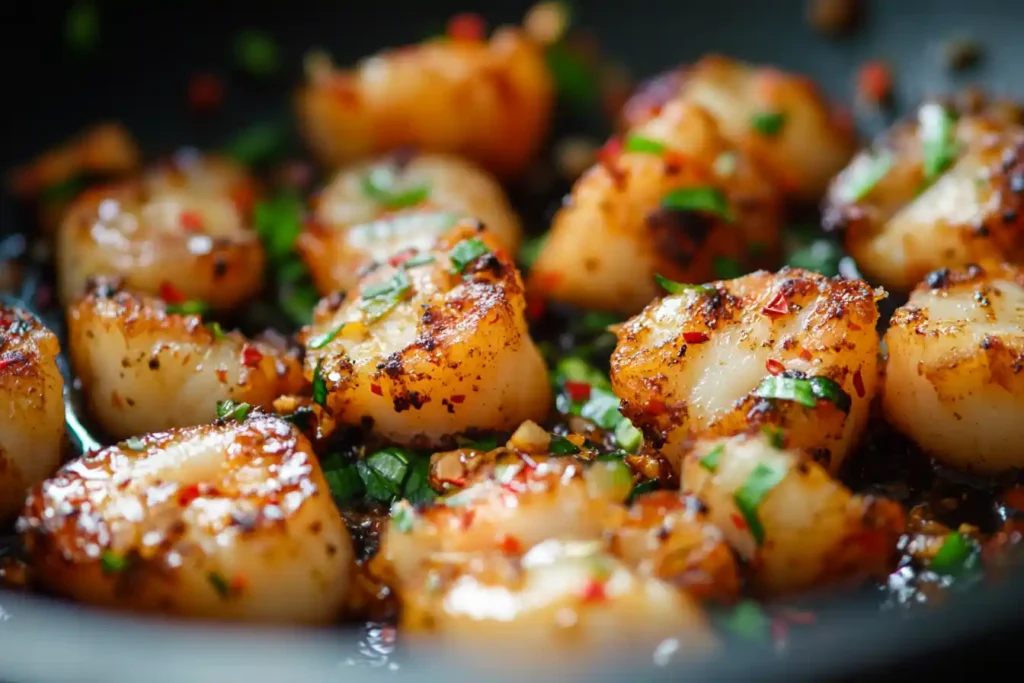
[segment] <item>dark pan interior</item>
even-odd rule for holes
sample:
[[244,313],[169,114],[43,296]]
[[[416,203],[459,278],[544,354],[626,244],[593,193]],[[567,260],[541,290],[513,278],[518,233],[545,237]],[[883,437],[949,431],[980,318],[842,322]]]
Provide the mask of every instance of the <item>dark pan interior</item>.
[[[9,0],[0,6],[0,56],[4,65],[5,107],[11,114],[0,147],[0,170],[5,171],[93,121],[120,119],[137,135],[149,155],[163,154],[185,144],[216,148],[244,125],[267,120],[289,121],[288,89],[300,78],[303,52],[313,46],[327,48],[341,64],[386,46],[415,41],[438,29],[452,12],[480,10],[491,23],[517,21],[531,3],[514,1],[392,0],[382,3],[329,0],[180,2],[100,0],[102,43],[97,55],[85,61],[70,56],[64,46],[62,20],[67,3]],[[1023,6],[1012,0],[909,0],[868,2],[864,25],[851,37],[832,41],[812,32],[804,19],[804,3],[798,0],[763,0],[587,2],[574,2],[579,23],[595,31],[605,52],[621,59],[640,77],[713,51],[805,72],[837,100],[852,101],[855,69],[865,59],[883,58],[895,67],[897,106],[908,106],[927,94],[950,92],[970,81],[1007,95],[1024,96]],[[189,674],[200,680],[227,666],[244,665],[254,678],[305,678],[368,679],[384,671],[342,668],[346,650],[334,639],[223,635],[156,624],[134,627],[126,620],[33,599],[0,595],[0,676],[16,680],[134,680],[133,664],[152,666],[145,676],[160,680]],[[1024,623],[1014,606],[1024,603],[1024,582],[1007,581],[921,619],[879,619],[875,613],[854,605],[821,622],[820,632],[784,662],[762,653],[693,671],[700,678],[754,677],[799,679],[858,678],[868,672],[894,679],[936,674],[968,661],[976,674],[1003,664]],[[275,83],[251,84],[231,72],[231,35],[245,25],[267,29],[281,42],[287,72]],[[203,121],[188,115],[185,93],[189,76],[200,70],[221,74],[227,80],[226,112]],[[985,52],[981,63],[970,71],[951,76],[942,59],[943,44],[955,36],[977,39]],[[413,671],[390,672],[388,677],[459,679],[466,672],[441,658]],[[588,677],[669,678],[680,671],[588,671]],[[0,235],[13,230],[20,215],[6,196],[0,206]],[[865,132],[886,124],[884,116],[859,118]]]

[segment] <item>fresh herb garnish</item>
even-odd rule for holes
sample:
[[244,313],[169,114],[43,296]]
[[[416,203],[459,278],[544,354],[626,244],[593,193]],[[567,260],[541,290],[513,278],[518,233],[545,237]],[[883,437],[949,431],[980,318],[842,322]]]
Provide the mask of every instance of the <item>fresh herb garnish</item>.
[[730,222],[735,220],[735,216],[732,211],[725,195],[719,188],[707,186],[705,187],[698,187],[676,188],[665,195],[660,202],[663,209],[674,211],[693,211],[714,214]]
[[638,496],[660,489],[660,482],[656,479],[650,479],[636,484],[633,488],[626,502],[627,505],[632,504]]
[[141,451],[145,450],[145,442],[141,438],[137,437],[131,437],[124,442],[125,447],[133,451]]
[[459,440],[459,447],[462,448],[487,452],[495,450],[498,446],[499,439],[495,436],[491,435],[473,439]]
[[267,77],[276,74],[280,68],[280,57],[278,45],[266,32],[253,29],[246,29],[237,34],[234,41],[234,52],[236,61],[239,67],[251,75],[258,77]]
[[436,499],[437,493],[431,486],[429,482],[430,457],[426,455],[409,455],[410,464],[409,471],[403,487],[403,497],[413,505],[417,506],[431,503]]
[[549,46],[546,51],[547,65],[560,98],[582,112],[592,111],[600,97],[600,88],[597,75],[587,62],[563,43],[559,42]]
[[870,156],[863,160],[858,160],[851,169],[849,176],[845,178],[839,193],[842,200],[849,202],[856,202],[864,199],[895,165],[895,159],[891,153],[885,151],[876,156]]
[[452,248],[449,254],[449,258],[451,262],[451,272],[454,274],[461,274],[475,260],[487,254],[491,253],[491,251],[484,242],[477,238],[469,238],[461,241]]
[[310,427],[315,414],[313,408],[307,405],[302,405],[295,409],[292,413],[280,416],[286,421],[294,425],[300,430],[305,431]]
[[634,426],[630,420],[623,418],[615,428],[614,433],[615,440],[617,445],[628,453],[635,453],[639,451],[643,443],[643,432]]
[[918,115],[920,140],[922,145],[924,178],[927,183],[933,181],[952,164],[956,157],[957,147],[954,137],[955,119],[945,107],[936,103],[928,103],[921,107]]
[[781,132],[786,122],[786,118],[785,114],[778,112],[761,112],[754,115],[751,121],[752,128],[760,134],[766,137],[775,137]]
[[659,141],[633,133],[630,133],[625,140],[623,149],[627,152],[641,153],[657,155],[661,155],[666,150],[666,145]]
[[281,127],[275,124],[265,123],[254,125],[244,130],[236,136],[226,149],[228,155],[246,166],[256,166],[268,162],[281,153],[285,140],[285,136]]
[[780,449],[784,448],[785,442],[785,435],[781,429],[768,425],[762,425],[761,430],[768,440],[771,446],[776,449]]
[[176,303],[167,303],[165,306],[165,311],[170,314],[185,315],[202,315],[208,313],[211,309],[209,305],[203,301],[193,300]]
[[243,402],[236,402],[230,399],[217,401],[216,412],[218,419],[233,419],[240,422],[244,421],[252,409],[250,404]]
[[362,495],[365,489],[360,475],[356,466],[346,462],[338,453],[330,453],[321,460],[321,467],[333,498],[340,503],[345,503]]
[[716,279],[723,280],[735,279],[744,275],[744,270],[739,261],[731,257],[719,255],[713,256],[713,272]]
[[230,593],[230,585],[226,578],[218,572],[209,572],[207,575],[208,581],[218,595],[222,598],[228,597]]
[[549,448],[549,452],[553,455],[573,455],[580,453],[580,448],[562,436],[552,435]]
[[362,187],[367,196],[389,209],[398,209],[410,207],[421,203],[429,197],[431,189],[429,183],[423,182],[403,186],[394,168],[389,165],[375,167],[363,176]]
[[407,270],[416,267],[432,263],[437,259],[434,255],[426,252],[422,252],[414,255],[401,263],[402,267]]
[[109,574],[118,573],[124,571],[127,567],[129,563],[127,557],[119,555],[109,550],[102,550],[100,558],[100,564],[103,574]]
[[734,501],[744,518],[756,543],[761,546],[764,542],[765,532],[758,515],[758,507],[771,490],[782,481],[788,470],[787,466],[777,463],[758,463],[750,473],[741,488],[734,493]]
[[718,620],[722,628],[743,641],[755,643],[765,643],[769,641],[771,632],[770,627],[770,621],[756,601],[750,600],[743,600]]
[[357,462],[358,473],[364,485],[367,497],[382,502],[389,503],[402,495],[404,481],[409,469],[409,455],[404,449],[393,447],[376,452],[365,459]]
[[844,254],[841,248],[829,239],[817,239],[808,244],[799,248],[790,255],[786,262],[790,267],[799,268],[817,272],[828,277],[833,277],[839,273],[839,263]]
[[947,536],[942,545],[928,564],[930,570],[939,574],[953,576],[959,576],[972,567],[976,558],[977,548],[975,544],[962,534],[958,532],[952,532]]
[[305,210],[302,200],[297,194],[290,192],[280,192],[274,198],[257,203],[253,212],[253,221],[257,234],[265,248],[272,263],[279,264],[293,257],[295,244],[302,229]]
[[654,277],[658,284],[670,294],[678,294],[689,291],[693,291],[700,295],[714,293],[716,290],[712,287],[705,285],[688,284],[676,282],[656,273]]
[[699,458],[699,465],[711,473],[717,472],[720,460],[725,448],[724,444],[717,444],[710,452]]
[[308,343],[308,347],[311,349],[318,350],[324,347],[336,338],[336,337],[345,326],[345,323],[341,323],[332,329],[322,334],[313,337]]
[[278,296],[278,302],[285,314],[295,323],[299,325],[309,324],[312,318],[312,311],[319,300],[319,295],[313,286],[308,284],[302,284],[297,286],[293,285],[282,286]]
[[851,398],[838,383],[828,377],[794,378],[779,375],[766,377],[755,391],[755,395],[764,398],[793,401],[808,408],[815,408],[819,399],[827,400],[835,404],[838,409],[844,412],[848,412],[851,404]]
[[226,338],[226,335],[219,322],[215,321],[210,322],[206,323],[205,327],[209,330],[216,340],[222,340]]
[[328,392],[325,378],[324,378],[322,365],[324,359],[319,358],[315,367],[312,385],[313,393],[313,402],[322,407],[326,406]]

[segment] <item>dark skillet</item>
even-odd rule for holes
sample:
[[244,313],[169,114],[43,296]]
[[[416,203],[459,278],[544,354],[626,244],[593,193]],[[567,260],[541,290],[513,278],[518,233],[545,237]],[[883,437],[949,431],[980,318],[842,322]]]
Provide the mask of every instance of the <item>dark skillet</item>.
[[[99,1],[104,13],[101,50],[85,63],[70,56],[64,47],[61,22],[67,3],[8,0],[0,9],[0,41],[8,122],[0,149],[0,168],[5,171],[95,120],[120,119],[137,135],[149,155],[163,154],[183,144],[215,148],[244,125],[263,120],[288,120],[290,104],[284,94],[300,73],[302,53],[311,46],[325,46],[343,63],[386,46],[417,41],[455,11],[482,10],[492,23],[517,21],[530,3],[500,0],[483,3],[395,0],[386,3],[295,0],[289,3],[234,0],[207,3]],[[813,32],[805,22],[802,1],[724,0],[709,3],[633,0],[628,3],[575,3],[581,23],[597,32],[604,49],[643,75],[714,52],[777,65],[809,75],[836,99],[851,101],[855,68],[865,59],[883,58],[896,67],[896,105],[909,105],[927,94],[951,91],[967,82],[978,82],[1007,95],[1024,96],[1018,69],[1024,67],[1024,44],[1018,38],[1024,11],[1010,0],[908,0],[869,3],[865,22],[851,38],[831,41]],[[383,668],[343,666],[360,646],[345,635],[210,631],[208,627],[136,621],[30,596],[1,594],[0,599],[0,677],[11,680],[152,680],[193,679],[302,680],[395,678],[455,680],[470,673],[439,651],[437,657],[390,672]],[[977,676],[1005,662],[1024,628],[1024,582],[1012,578],[913,617],[878,615],[877,600],[846,600],[821,614],[818,624],[784,659],[754,649],[697,668],[606,668],[596,672],[581,662],[580,678],[678,679],[689,673],[696,679],[858,679],[865,676],[906,679],[945,673],[968,664]],[[201,69],[230,76],[230,35],[247,25],[270,29],[281,42],[289,71],[279,83],[255,86],[230,77],[226,112],[210,120],[198,120],[188,115],[184,92],[190,75]],[[962,34],[980,41],[986,54],[980,66],[952,78],[941,59],[944,41]],[[21,216],[6,196],[0,209],[0,236],[19,228]],[[859,121],[866,131],[885,123],[877,118]]]

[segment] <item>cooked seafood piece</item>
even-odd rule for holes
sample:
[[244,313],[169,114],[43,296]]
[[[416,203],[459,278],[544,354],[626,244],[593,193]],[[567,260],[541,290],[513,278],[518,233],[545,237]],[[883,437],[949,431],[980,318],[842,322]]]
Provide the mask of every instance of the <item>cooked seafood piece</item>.
[[26,311],[0,304],[0,402],[4,407],[0,412],[0,524],[17,514],[24,502],[27,490],[56,470],[64,453],[65,439],[63,390],[64,382],[57,364],[59,345],[57,337],[37,319]]
[[658,295],[657,274],[684,282],[701,282],[739,274],[748,269],[768,264],[778,250],[781,203],[774,188],[751,162],[728,145],[707,110],[674,100],[657,116],[633,129],[619,152],[605,150],[602,161],[582,176],[554,220],[550,234],[530,272],[529,288],[542,296],[582,307],[611,310],[628,315],[636,313]]
[[826,201],[824,216],[827,228],[845,231],[845,246],[867,279],[894,291],[908,292],[930,272],[943,267],[958,268],[987,260],[1021,262],[1024,256],[1024,127],[996,110],[960,116],[952,107],[929,101],[921,106],[915,117],[895,125],[853,160],[833,182]]
[[67,305],[86,293],[89,279],[99,276],[120,276],[128,289],[162,297],[172,304],[198,300],[216,309],[230,309],[259,292],[263,280],[264,250],[249,220],[256,193],[254,182],[240,166],[224,158],[201,156],[193,152],[181,152],[168,164],[146,171],[140,178],[89,190],[74,201],[58,230],[56,264],[60,295]]
[[32,491],[19,522],[35,577],[48,589],[88,604],[211,619],[283,623],[328,623],[339,615],[347,597],[353,562],[352,543],[308,440],[283,419],[258,413],[235,414],[214,424],[163,432],[128,440],[71,462]]
[[312,150],[324,165],[334,167],[410,145],[427,152],[452,153],[471,159],[503,178],[519,174],[535,156],[547,133],[553,108],[553,88],[542,49],[514,28],[500,28],[489,40],[461,38],[431,41],[381,53],[362,61],[355,69],[338,70],[330,67],[313,70],[308,83],[299,91],[296,104],[301,128]]
[[832,279],[801,269],[784,268],[776,274],[761,271],[733,280],[698,286],[665,283],[673,294],[653,303],[618,329],[618,344],[610,361],[613,392],[622,399],[622,411],[676,466],[687,449],[687,439],[695,435],[731,436],[761,426],[785,428],[787,446],[810,450],[830,472],[835,474],[865,429],[878,380],[877,293],[862,281]]
[[463,221],[425,251],[411,250],[371,271],[347,297],[328,297],[316,308],[313,324],[304,331],[306,377],[313,382],[313,398],[339,423],[369,425],[378,434],[399,444],[417,446],[441,445],[444,438],[471,429],[511,430],[527,419],[541,420],[547,415],[552,396],[544,360],[528,334],[522,281],[510,257],[489,233],[477,229],[474,221]]
[[223,332],[218,325],[205,326],[199,315],[182,313],[158,299],[120,291],[106,283],[102,284],[68,309],[68,335],[72,364],[80,381],[90,414],[110,437],[124,438],[167,429],[209,423],[216,418],[217,402],[227,400],[269,408],[279,395],[298,392],[305,386],[298,349],[289,349],[284,339],[268,336],[250,341],[237,331]]
[[854,583],[867,577],[883,577],[891,570],[897,542],[905,524],[902,508],[897,503],[868,496],[854,495],[816,463],[809,453],[780,447],[776,435],[759,433],[698,441],[685,458],[683,468],[684,490],[696,496],[707,508],[708,519],[720,529],[732,547],[750,563],[754,585],[763,594],[781,594],[839,582]]
[[947,269],[935,271],[911,293],[908,303],[895,312],[885,336],[888,358],[882,401],[884,417],[930,455],[951,466],[989,474],[1024,466],[1020,444],[1024,434],[1024,379],[1020,372],[1024,355],[1024,275],[1018,267],[994,264],[952,271]]
[[409,249],[426,250],[461,218],[477,218],[509,253],[517,253],[521,239],[521,226],[500,185],[486,171],[472,163],[454,156],[435,154],[408,155],[397,153],[385,158],[353,164],[340,170],[318,198],[312,223],[300,236],[297,246],[308,266],[322,295],[355,287],[365,270]]

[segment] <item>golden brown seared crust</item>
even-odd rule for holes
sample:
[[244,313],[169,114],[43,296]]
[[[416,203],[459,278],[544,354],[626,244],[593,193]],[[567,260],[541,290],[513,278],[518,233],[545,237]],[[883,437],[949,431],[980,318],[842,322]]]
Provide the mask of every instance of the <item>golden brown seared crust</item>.
[[[959,268],[968,263],[990,260],[1017,262],[1024,258],[1024,127],[999,112],[985,111],[980,114],[961,115],[955,124],[953,149],[958,155],[941,176],[929,182],[924,176],[922,146],[917,118],[902,121],[881,135],[871,147],[861,153],[833,182],[824,205],[823,220],[827,229],[845,232],[845,245],[869,280],[895,290],[909,291],[930,271],[943,267]],[[862,181],[864,170],[886,158],[891,160],[891,168],[859,198],[853,193]]]
[[[19,523],[36,577],[50,590],[88,603],[207,618],[323,622],[339,611],[338,591],[345,588],[347,568],[335,558],[351,557],[347,536],[308,440],[278,416],[252,414],[243,423],[227,420],[210,425],[154,434],[115,445],[71,462],[31,492]],[[327,568],[341,572],[336,576],[324,573]],[[293,605],[281,604],[291,596]]]
[[433,41],[385,52],[365,60],[354,69],[330,72],[303,87],[297,95],[298,118],[306,139],[321,162],[330,167],[411,145],[429,152],[446,152],[469,157],[503,178],[521,173],[535,155],[548,131],[554,92],[541,49],[514,29],[502,28],[489,40],[455,40]]
[[[307,347],[306,376],[313,382],[318,368],[327,391],[326,410],[338,420],[351,424],[370,424],[390,438],[406,442],[439,444],[439,438],[474,427],[482,429],[512,429],[526,419],[543,419],[551,400],[543,361],[527,332],[523,284],[512,260],[491,235],[467,221],[446,234],[427,252],[408,253],[408,259],[431,258],[427,263],[407,267],[401,263],[383,265],[364,277],[359,290],[344,297],[328,297],[316,308],[313,325],[301,336]],[[376,303],[363,292],[396,277],[408,277],[409,285],[389,310],[377,320],[368,310]],[[468,240],[479,240],[486,250],[458,272],[450,257],[453,247]],[[312,341],[337,332],[319,348],[311,348]]]
[[304,385],[298,349],[288,347],[284,340],[266,336],[250,340],[237,331],[226,333],[204,325],[200,316],[168,313],[165,301],[120,290],[115,282],[100,280],[91,293],[68,309],[68,327],[71,358],[92,416],[109,435],[120,438],[171,428],[206,423],[214,418],[217,401],[229,399],[268,408],[279,395],[301,391]]
[[0,523],[15,515],[23,502],[27,488],[49,475],[59,464],[65,447],[64,426],[63,380],[57,365],[59,346],[56,336],[32,315],[23,310],[0,305]]
[[203,301],[218,309],[230,308],[257,292],[262,283],[264,251],[249,221],[259,188],[244,169],[224,158],[180,155],[173,160],[150,169],[140,177],[86,191],[73,202],[61,224],[57,239],[57,263],[61,297],[68,304],[85,293],[89,279],[98,276],[121,277],[128,288],[145,293]]

